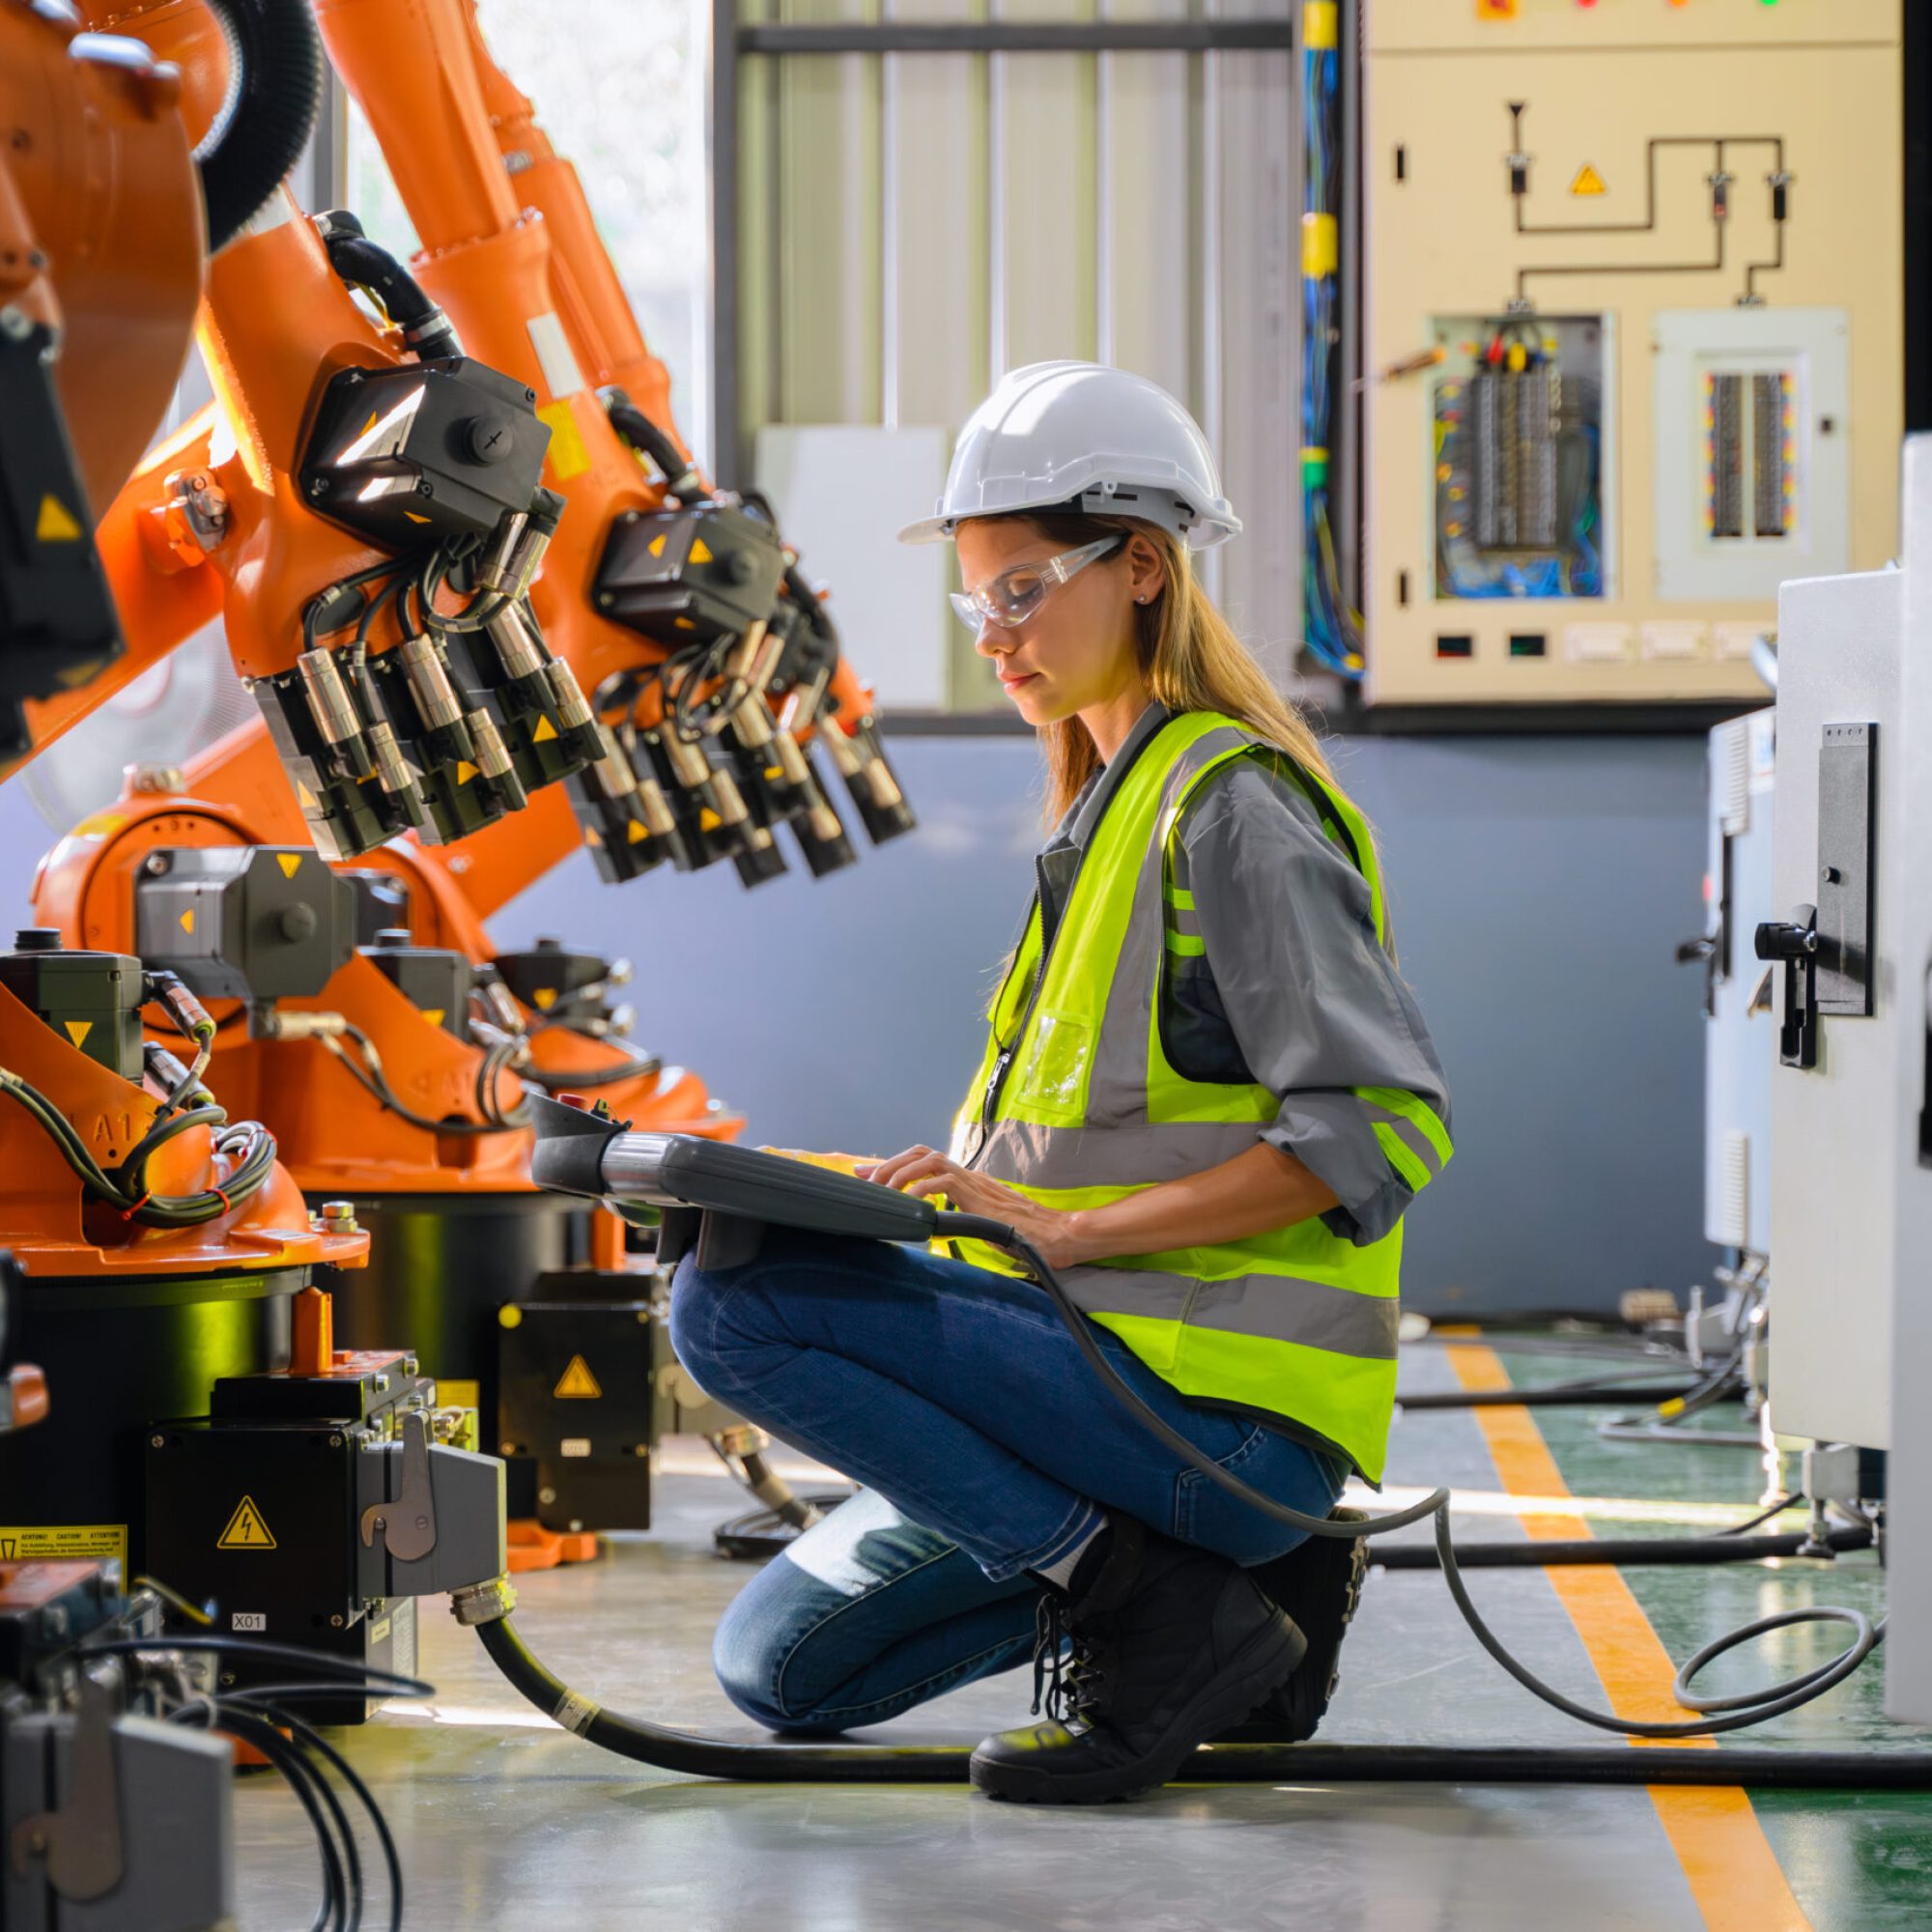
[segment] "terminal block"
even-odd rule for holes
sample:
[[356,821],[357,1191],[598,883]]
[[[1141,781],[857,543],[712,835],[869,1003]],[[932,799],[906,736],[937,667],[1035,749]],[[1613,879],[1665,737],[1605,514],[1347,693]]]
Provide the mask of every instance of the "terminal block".
[[[1602,449],[1605,331],[1601,317],[1436,317],[1432,329],[1439,372],[1434,383],[1431,500],[1434,515],[1435,592],[1437,599],[1602,599],[1605,590],[1606,555]],[[1453,637],[1437,656],[1462,655]]]

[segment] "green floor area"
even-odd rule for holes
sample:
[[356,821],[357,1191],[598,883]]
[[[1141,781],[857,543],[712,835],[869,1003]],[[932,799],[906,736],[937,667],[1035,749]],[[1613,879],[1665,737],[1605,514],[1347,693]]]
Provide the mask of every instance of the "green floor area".
[[[1778,1792],[1750,1793],[1762,1826],[1793,1890],[1815,1927],[1882,1932],[1932,1926],[1932,1794]],[[1873,1553],[1861,1550],[1829,1562],[1797,1559],[1723,1567],[1629,1569],[1625,1578],[1673,1660],[1680,1663],[1713,1636],[1781,1609],[1810,1604],[1854,1606],[1876,1618],[1886,1608],[1883,1574]],[[1543,1406],[1535,1417],[1570,1490],[1578,1496],[1647,1504],[1733,1504],[1736,1521],[1756,1514],[1768,1478],[1760,1454],[1744,1448],[1662,1445],[1606,1439],[1598,1433],[1604,1410]],[[1883,1649],[1846,1682],[1799,1711],[1731,1737],[1734,1745],[1845,1750],[1932,1750],[1932,1732],[1895,1725],[1883,1716]],[[1811,1625],[1776,1633],[1718,1662],[1699,1680],[1700,1688],[1720,1692],[1797,1675],[1838,1653],[1847,1635],[1842,1625]],[[1486,1337],[1518,1385],[1541,1386],[1621,1368],[1605,1355],[1511,1352],[1506,1336]],[[1646,1509],[1639,1515],[1591,1514],[1591,1533],[1600,1538],[1711,1532],[1721,1524],[1685,1515],[1672,1522]],[[1739,1406],[1727,1405],[1685,1424],[1685,1435],[1748,1429]],[[1796,1454],[1783,1458],[1784,1489],[1795,1487]],[[1776,1521],[1777,1528],[1802,1528],[1804,1518],[1795,1510]]]

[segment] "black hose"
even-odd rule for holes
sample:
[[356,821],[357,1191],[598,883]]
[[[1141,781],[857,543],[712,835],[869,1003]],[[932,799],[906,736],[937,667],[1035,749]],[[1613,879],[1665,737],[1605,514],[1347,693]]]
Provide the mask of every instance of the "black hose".
[[[1315,1517],[1256,1491],[1209,1458],[1147,1404],[1108,1359],[1055,1270],[1031,1241],[991,1217],[943,1211],[934,1218],[936,1235],[990,1241],[1027,1264],[1091,1371],[1150,1435],[1247,1507],[1309,1535],[1355,1542],[1433,1518],[1437,1561],[1456,1605],[1478,1642],[1512,1678],[1545,1703],[1588,1725],[1634,1739],[1700,1739],[1760,1722],[1812,1701],[1851,1674],[1883,1639],[1886,1627],[1855,1609],[1805,1605],[1769,1617],[1709,1644],[1679,1670],[1672,1690],[1680,1704],[1703,1714],[1682,1722],[1636,1720],[1584,1707],[1538,1678],[1501,1644],[1477,1608],[1461,1575],[1450,1527],[1450,1491],[1440,1487],[1415,1504],[1368,1517]],[[487,1651],[520,1693],[565,1729],[622,1756],[678,1773],[751,1781],[951,1782],[965,1775],[967,1752],[952,1747],[733,1743],[685,1733],[605,1710],[550,1675],[503,1616],[476,1627]],[[1742,1784],[1782,1760],[1784,1753],[1691,1749],[1598,1754],[1572,1749],[1535,1752],[1538,1769],[1520,1774],[1542,1782],[1618,1781]],[[1853,1640],[1836,1658],[1798,1677],[1719,1700],[1690,1693],[1690,1682],[1710,1660],[1756,1634],[1811,1622],[1837,1622],[1853,1629]],[[1304,1747],[1216,1746],[1199,1762],[1218,1780],[1381,1775],[1375,1771],[1313,1770]],[[1816,1753],[1806,1782],[1821,1779],[1858,1788],[1870,1755]],[[1467,1763],[1496,1765],[1496,1753],[1435,1752],[1435,1777],[1479,1777]],[[1915,1788],[1932,1788],[1932,1753],[1898,1754],[1892,1769]],[[1635,1758],[1641,1768],[1676,1761],[1679,1776],[1661,1779],[1598,1769],[1610,1759]],[[1336,1761],[1350,1768],[1379,1755],[1373,1751]]]
[[[1709,1785],[1826,1789],[1932,1789],[1932,1753],[1614,1747],[1525,1748],[1302,1745],[1216,1745],[1182,1771],[1180,1781],[1255,1782],[1429,1781],[1435,1782]],[[507,1618],[477,1627],[485,1649],[513,1685],[532,1705],[593,1745],[676,1774],[761,1782],[957,1783],[966,1781],[973,1745],[895,1747],[814,1744],[736,1743],[668,1728],[604,1710],[565,1688],[532,1656]]]
[[[1643,1324],[1634,1323],[1617,1315],[1604,1315],[1571,1309],[1504,1309],[1489,1310],[1445,1310],[1431,1319],[1440,1324],[1419,1339],[1437,1340],[1447,1344],[1470,1343],[1479,1339],[1476,1333],[1444,1334],[1443,1327],[1481,1332],[1482,1336],[1498,1335],[1513,1329],[1557,1330],[1568,1327],[1590,1328],[1600,1336],[1607,1334],[1642,1340]],[[1507,1348],[1507,1341],[1493,1345]]]
[[325,1801],[337,1817],[341,1815],[319,1771],[298,1749],[266,1720],[219,1701],[213,1705],[216,1725],[255,1748],[283,1777],[299,1802],[315,1833],[322,1861],[323,1899],[309,1932],[341,1932],[348,1924],[350,1901],[342,1858],[324,1808]]
[[[368,1787],[346,1758],[317,1730],[291,1712],[267,1702],[261,1691],[250,1691],[223,1701],[221,1708],[232,1711],[239,1704],[260,1705],[273,1723],[289,1730],[295,1743],[321,1757],[338,1773],[372,1822],[384,1859],[389,1886],[389,1932],[401,1932],[405,1904],[404,1879],[399,1853],[386,1819]],[[345,1841],[354,1849],[354,1835],[344,1824]],[[357,1892],[361,1889],[357,1872]]]
[[1619,1336],[1601,1331],[1569,1335],[1556,1333],[1463,1335],[1430,1332],[1402,1340],[1404,1350],[1429,1346],[1455,1348],[1486,1347],[1500,1354],[1613,1360],[1625,1363],[1649,1362],[1656,1374],[1681,1372],[1692,1366],[1685,1350],[1634,1333]]
[[380,302],[389,321],[402,329],[406,340],[420,361],[461,355],[461,345],[446,316],[397,258],[363,234],[359,221],[346,211],[332,211],[317,218],[332,270],[347,285],[367,290]]
[[598,392],[613,429],[632,449],[646,456],[661,474],[667,496],[679,505],[695,501],[705,493],[694,464],[681,453],[672,438],[638,408],[621,388],[611,384]]
[[206,207],[211,255],[235,239],[285,181],[310,140],[319,118],[324,70],[323,48],[308,0],[209,0],[229,43],[233,71],[226,108],[196,152]]
[[[810,1526],[777,1509],[759,1509],[725,1520],[713,1529],[713,1547],[721,1556],[733,1560],[765,1561],[777,1556]],[[819,1492],[797,1499],[815,1512],[814,1521],[850,1499],[850,1492]]]
[[1803,1492],[1790,1492],[1776,1498],[1752,1517],[1716,1533],[1721,1537],[1735,1537],[1744,1535],[1790,1508],[1804,1501]]
[[[1829,1531],[1820,1546],[1807,1531],[1758,1537],[1725,1533],[1705,1537],[1590,1539],[1458,1544],[1455,1557],[1461,1568],[1540,1568],[1603,1565],[1663,1566],[1738,1563],[1806,1554],[1839,1553],[1871,1547],[1873,1539],[1869,1528],[1841,1528]],[[1376,1551],[1371,1561],[1390,1570],[1439,1570],[1440,1558],[1434,1546],[1417,1543],[1385,1547]]]
[[[1755,1562],[1776,1558],[1833,1556],[1873,1547],[1872,1531],[1863,1527],[1841,1527],[1815,1540],[1808,1530],[1757,1537],[1731,1530],[1705,1536],[1458,1543],[1457,1562],[1462,1568],[1652,1567],[1699,1566]],[[761,1511],[722,1524],[713,1535],[719,1547],[732,1556],[769,1556],[790,1542],[800,1524],[784,1511]],[[1434,1545],[1415,1543],[1383,1547],[1371,1560],[1389,1571],[1435,1571],[1441,1564]],[[845,1499],[844,1495],[805,1498],[822,1512]]]
[[[1495,1406],[1598,1406],[1635,1399],[1660,1402],[1682,1400],[1705,1391],[1706,1381],[1700,1380],[1634,1388],[1629,1381],[1593,1381],[1489,1390],[1433,1391],[1396,1397],[1398,1406],[1406,1411],[1449,1410]],[[1646,1379],[1657,1371],[1647,1371],[1641,1378]]]
[[525,1070],[524,1079],[552,1094],[589,1090],[653,1075],[662,1071],[662,1057],[654,1055],[631,1055],[620,1061],[596,1068],[565,1071],[533,1065]]

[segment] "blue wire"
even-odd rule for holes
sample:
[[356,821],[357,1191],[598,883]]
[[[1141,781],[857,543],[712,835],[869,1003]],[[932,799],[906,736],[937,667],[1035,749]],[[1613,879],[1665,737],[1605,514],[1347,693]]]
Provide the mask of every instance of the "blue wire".
[[[1362,667],[1350,662],[1349,629],[1340,605],[1340,585],[1333,581],[1326,559],[1332,548],[1329,496],[1325,481],[1304,480],[1301,486],[1305,645],[1325,668],[1350,680],[1361,679]],[[1332,215],[1335,183],[1329,134],[1339,92],[1339,55],[1335,49],[1304,49],[1304,213]],[[1303,278],[1302,447],[1327,449],[1332,425],[1328,381],[1330,341],[1337,291],[1333,275]]]

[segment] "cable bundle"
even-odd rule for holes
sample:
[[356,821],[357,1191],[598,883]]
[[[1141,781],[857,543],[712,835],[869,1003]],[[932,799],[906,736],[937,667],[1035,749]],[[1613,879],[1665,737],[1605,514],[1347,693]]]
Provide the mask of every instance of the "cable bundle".
[[526,1044],[522,1037],[506,1036],[484,1051],[476,1075],[475,1099],[482,1120],[433,1119],[407,1105],[388,1080],[377,1046],[362,1028],[352,1024],[345,1026],[343,1038],[330,1035],[318,1036],[356,1082],[384,1107],[412,1125],[434,1134],[473,1136],[519,1130],[528,1124],[527,1111],[521,1102],[509,1109],[502,1108],[496,1092],[497,1076],[511,1066]]
[[1336,348],[1339,299],[1337,213],[1340,183],[1339,60],[1335,6],[1313,4],[1304,9],[1302,110],[1304,145],[1304,209],[1302,217],[1303,326],[1301,342],[1303,559],[1305,648],[1328,669],[1353,682],[1364,675],[1362,622],[1342,585],[1332,531],[1329,490],[1329,446],[1335,424],[1330,374]]
[[[171,972],[149,975],[148,991],[165,1007],[178,1028],[197,1045],[193,1064],[179,1072],[147,1131],[119,1165],[106,1170],[55,1103],[14,1070],[0,1066],[0,1093],[23,1108],[46,1133],[89,1193],[119,1211],[124,1220],[146,1227],[171,1229],[199,1226],[232,1212],[257,1193],[272,1174],[277,1152],[275,1138],[258,1122],[230,1122],[226,1112],[201,1083],[212,1053],[215,1030],[213,1020]],[[189,1196],[157,1195],[149,1188],[146,1172],[149,1161],[167,1143],[195,1127],[210,1127],[212,1154],[228,1166],[224,1181]],[[156,1050],[149,1058],[173,1071],[180,1063]]]
[[[435,1688],[422,1680],[278,1643],[224,1636],[159,1636],[81,1644],[83,1656],[126,1655],[145,1662],[137,1670],[143,1687],[160,1698],[166,1721],[228,1733],[257,1750],[290,1785],[314,1832],[321,1859],[323,1894],[309,1932],[360,1932],[366,1907],[364,1865],[355,1829],[327,1775],[332,1771],[373,1827],[387,1876],[390,1932],[403,1925],[404,1885],[399,1856],[387,1820],[365,1783],[333,1746],[287,1706],[301,1699],[341,1696],[345,1690],[401,1697],[428,1697]],[[308,1679],[241,1688],[213,1694],[195,1690],[177,1656],[187,1651],[254,1657],[300,1664]],[[200,1622],[207,1616],[157,1584],[141,1580]]]

